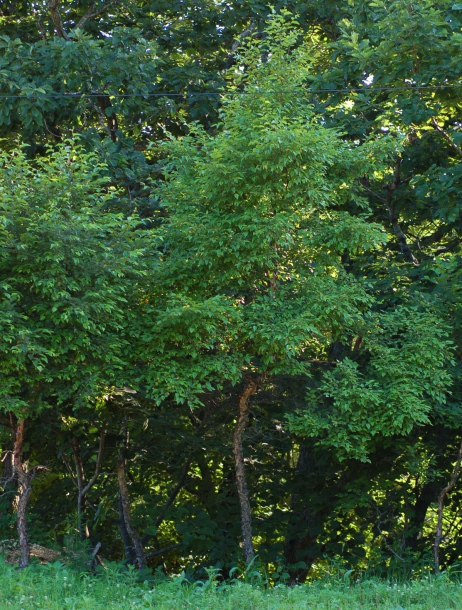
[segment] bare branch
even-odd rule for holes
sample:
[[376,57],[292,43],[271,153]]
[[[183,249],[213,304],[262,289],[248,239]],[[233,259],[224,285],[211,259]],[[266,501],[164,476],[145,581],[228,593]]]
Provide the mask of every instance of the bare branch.
[[96,480],[100,473],[102,461],[104,450],[104,445],[105,437],[107,422],[104,422],[101,428],[100,433],[100,440],[95,471],[92,477],[87,484],[82,490],[82,494],[86,495],[93,486],[95,484]]
[[76,478],[71,468],[69,463],[64,455],[63,454],[62,458],[65,465],[71,477],[71,479],[74,485],[78,488],[78,483]]
[[182,543],[176,543],[162,549],[149,553],[145,556],[146,559],[163,554],[169,551],[180,547]]

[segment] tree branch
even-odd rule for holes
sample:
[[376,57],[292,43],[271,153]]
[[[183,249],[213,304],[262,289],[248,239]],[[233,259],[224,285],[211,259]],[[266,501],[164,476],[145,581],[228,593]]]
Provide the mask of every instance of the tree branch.
[[100,473],[102,461],[104,450],[105,434],[106,430],[107,422],[104,422],[101,428],[100,433],[100,439],[96,465],[94,474],[87,484],[82,490],[82,494],[86,495],[93,486],[95,484],[96,480]]
[[176,543],[164,548],[147,554],[145,557],[147,559],[151,557],[157,556],[165,553],[176,548],[179,548],[181,545],[181,543]]
[[[154,527],[158,528],[160,526],[164,519],[167,511],[181,490],[184,486],[189,470],[192,461],[192,457],[189,457],[183,469],[179,479],[176,485],[171,492],[167,500],[161,509],[159,515],[154,523]],[[142,544],[145,545],[149,539],[154,535],[151,534],[145,534],[142,539]]]
[[398,221],[398,218],[395,207],[393,203],[393,198],[394,192],[401,182],[400,170],[401,160],[399,157],[395,163],[392,183],[386,186],[387,194],[387,205],[389,213],[389,217],[396,235],[397,235],[401,250],[407,261],[411,262],[413,265],[418,266],[419,262],[413,254],[409,246],[405,235],[402,230]]
[[462,149],[455,143],[451,137],[443,128],[439,126],[435,118],[433,116],[431,120],[433,126],[447,141],[456,152],[461,156],[462,156]]
[[53,21],[58,35],[66,40],[69,40],[69,36],[67,34],[64,28],[59,10],[59,0],[48,0],[48,6],[50,10],[52,19]]
[[120,0],[113,0],[107,4],[99,9],[95,10],[96,4],[94,3],[90,9],[85,13],[79,21],[74,28],[73,30],[82,29],[86,22],[91,19],[103,13],[111,6],[119,3]]
[[69,463],[64,455],[63,453],[62,459],[71,477],[71,479],[76,488],[78,489],[78,483],[76,478],[71,468]]

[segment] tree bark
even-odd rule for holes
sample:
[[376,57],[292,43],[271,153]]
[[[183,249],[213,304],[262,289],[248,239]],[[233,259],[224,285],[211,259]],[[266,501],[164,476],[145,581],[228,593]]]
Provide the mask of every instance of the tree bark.
[[133,543],[139,570],[146,568],[146,560],[140,536],[132,524],[131,519],[130,503],[127,484],[126,482],[125,459],[120,455],[117,464],[117,470],[119,487],[120,499],[125,527]]
[[52,19],[56,29],[58,36],[64,38],[65,40],[69,40],[69,37],[65,31],[59,9],[60,0],[48,0],[48,6],[50,10]]
[[248,422],[249,414],[249,400],[252,394],[254,394],[257,388],[257,383],[253,380],[248,380],[244,392],[240,395],[238,403],[238,415],[236,425],[233,436],[233,450],[235,465],[236,484],[240,503],[242,534],[243,551],[246,564],[250,564],[255,555],[252,538],[251,509],[246,479],[242,440]]
[[461,443],[457,459],[451,478],[447,486],[441,490],[438,499],[438,515],[435,539],[433,546],[434,562],[434,566],[435,574],[439,574],[440,570],[439,551],[440,544],[443,538],[443,533],[442,529],[443,525],[443,516],[444,500],[446,496],[453,488],[457,480],[462,460],[462,440]]
[[119,518],[117,522],[124,547],[125,557],[128,564],[133,565],[135,564],[137,559],[135,551],[132,540],[130,536],[126,527],[123,506],[120,494],[119,492],[119,503],[118,501]]
[[31,491],[31,482],[22,459],[25,429],[25,419],[16,421],[13,451],[13,469],[18,481],[17,525],[20,554],[19,569],[23,569],[28,566],[30,558],[30,548],[28,536],[27,521],[27,506]]

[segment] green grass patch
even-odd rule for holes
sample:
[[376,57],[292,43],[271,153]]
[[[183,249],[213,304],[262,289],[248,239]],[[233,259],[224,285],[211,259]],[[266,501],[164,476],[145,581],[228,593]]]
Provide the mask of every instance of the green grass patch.
[[283,585],[279,585],[269,588],[257,580],[253,583],[236,579],[229,583],[220,583],[212,577],[208,581],[191,583],[183,576],[167,579],[139,581],[137,571],[123,571],[120,566],[110,564],[97,575],[76,572],[57,562],[47,566],[35,565],[21,572],[7,564],[0,564],[0,609],[28,610],[40,608],[48,610],[113,610],[135,609],[177,610],[181,609],[206,610],[312,610],[362,610],[369,609],[396,610],[444,610],[462,608],[462,585],[460,580],[443,575],[437,578],[431,576],[406,583],[394,583],[376,579],[351,580],[345,575],[291,588]]

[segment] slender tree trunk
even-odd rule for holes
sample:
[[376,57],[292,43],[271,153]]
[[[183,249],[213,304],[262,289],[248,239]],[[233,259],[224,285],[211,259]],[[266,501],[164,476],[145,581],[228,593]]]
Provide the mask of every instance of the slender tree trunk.
[[249,564],[253,559],[255,554],[252,537],[251,508],[246,480],[242,440],[244,432],[248,423],[249,413],[249,400],[251,396],[257,390],[257,383],[253,380],[249,380],[242,394],[240,395],[238,403],[238,415],[233,437],[233,451],[235,463],[236,484],[240,502],[243,551],[246,564]]
[[443,516],[444,500],[446,496],[453,488],[457,480],[462,460],[462,440],[461,443],[457,459],[451,478],[448,484],[440,493],[438,499],[438,515],[435,539],[433,547],[434,561],[434,566],[435,574],[440,573],[439,547],[443,537],[443,533],[442,529],[443,525]]
[[86,537],[83,526],[84,515],[86,506],[86,498],[82,493],[85,483],[85,476],[81,456],[81,448],[78,440],[75,436],[72,441],[72,446],[74,455],[74,459],[76,467],[76,479],[78,495],[77,496],[77,524],[80,540],[84,541]]
[[146,568],[146,561],[141,539],[136,529],[132,526],[129,495],[126,481],[125,468],[125,459],[120,455],[117,464],[117,470],[121,505],[126,529],[133,543],[138,564],[139,569]]
[[25,424],[25,419],[16,421],[13,454],[13,469],[18,481],[17,523],[17,527],[20,553],[19,569],[23,569],[28,566],[30,558],[30,549],[27,526],[27,506],[31,491],[31,478],[28,473],[22,458],[24,442]]
[[117,524],[118,525],[121,537],[124,547],[125,557],[128,563],[132,565],[135,564],[137,558],[134,547],[126,526],[122,501],[119,492],[119,500],[118,504],[119,518]]
[[78,529],[81,541],[89,538],[89,532],[85,517],[86,502],[87,494],[94,485],[100,473],[104,451],[105,437],[107,422],[104,422],[100,430],[100,437],[99,446],[94,474],[89,481],[85,485],[85,474],[82,461],[80,444],[78,439],[74,437],[72,442],[74,457],[76,468],[76,475],[75,480],[78,492],[77,504],[78,518]]

